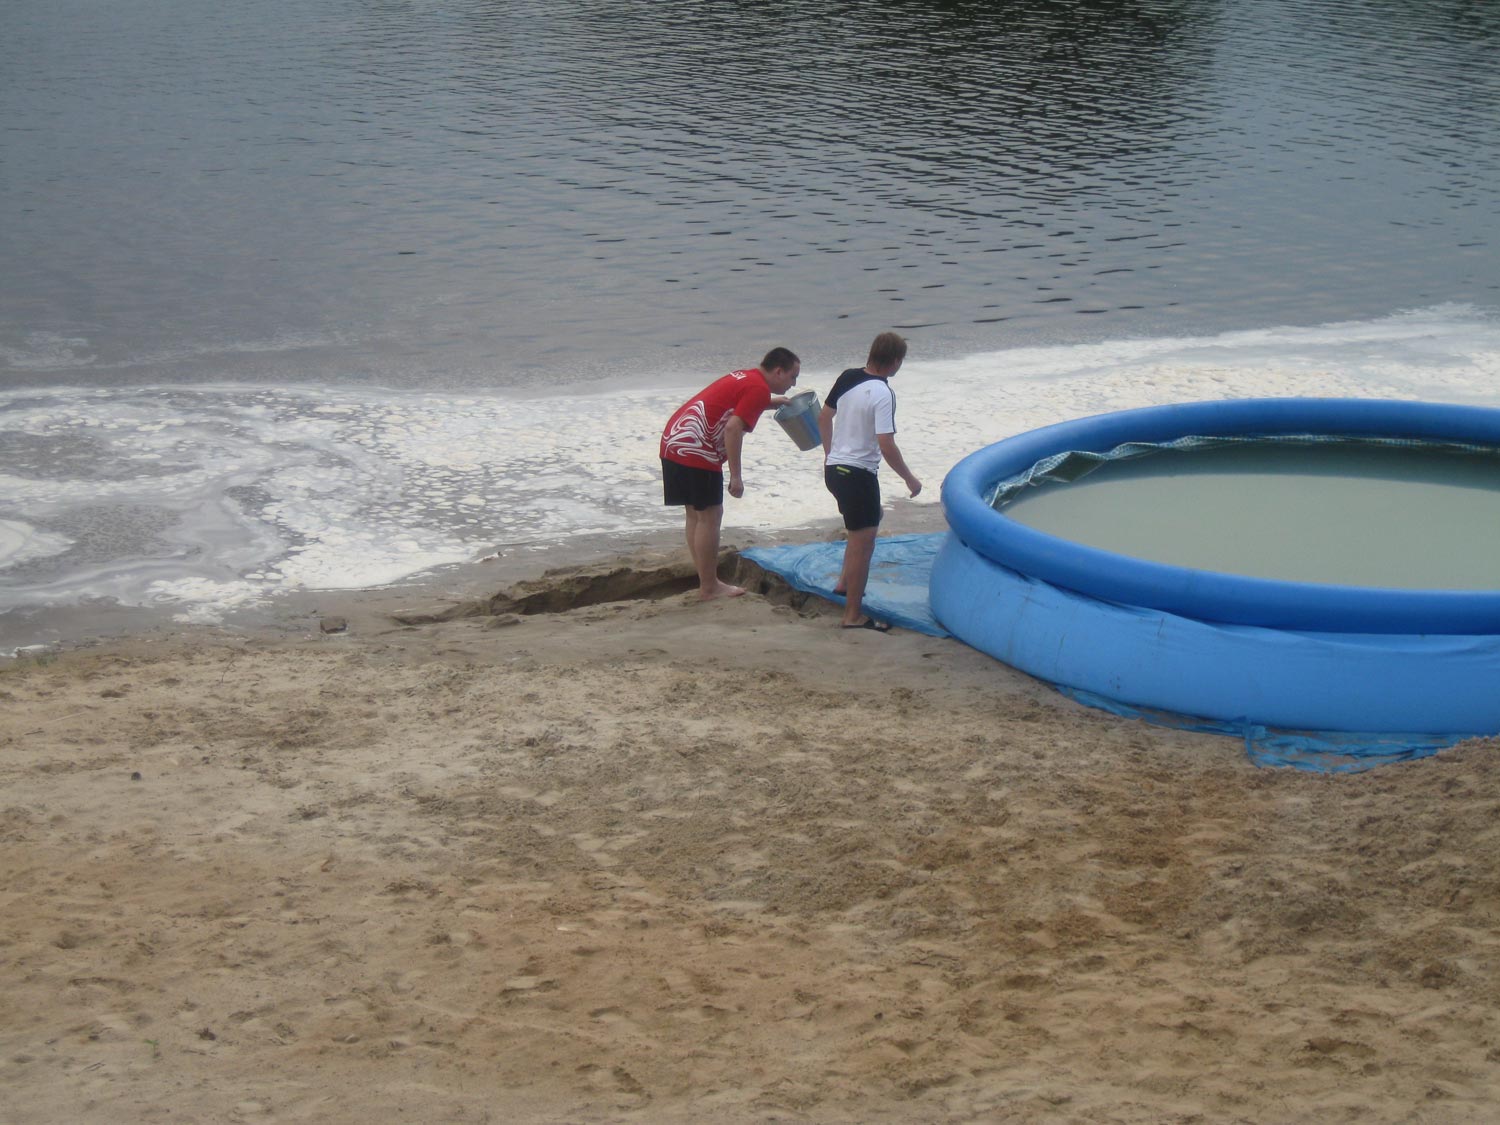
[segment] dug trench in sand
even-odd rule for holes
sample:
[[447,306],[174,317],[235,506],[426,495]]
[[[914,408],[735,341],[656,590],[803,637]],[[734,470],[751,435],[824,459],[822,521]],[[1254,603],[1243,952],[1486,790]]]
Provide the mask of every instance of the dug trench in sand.
[[958,643],[908,633],[849,635],[816,599],[794,608],[775,593],[698,606],[651,578],[633,600],[544,605],[547,590],[588,588],[588,573],[574,570],[462,617],[413,625],[351,611],[348,635],[322,635],[313,619],[277,633],[184,632],[13,662],[0,671],[0,895],[1,1069],[8,1121],[234,1120],[817,1121],[1488,1120],[1497,1104],[1500,747],[1477,741],[1409,765],[1338,777],[1253,769],[1232,740],[1153,728],[1084,709]]

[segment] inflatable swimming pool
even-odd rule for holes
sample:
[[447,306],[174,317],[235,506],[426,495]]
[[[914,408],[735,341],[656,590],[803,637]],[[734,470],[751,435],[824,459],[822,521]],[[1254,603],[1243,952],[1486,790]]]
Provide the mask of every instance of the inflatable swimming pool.
[[[1458,735],[1500,733],[1500,558],[1473,547],[1473,525],[1456,524],[1442,540],[1422,544],[1414,536],[1439,537],[1429,524],[1418,534],[1402,527],[1399,505],[1391,505],[1387,540],[1418,563],[1424,553],[1469,555],[1467,576],[1441,578],[1446,588],[1429,588],[1420,580],[1398,586],[1290,579],[1186,565],[1095,546],[1040,529],[1005,514],[1008,504],[1035,486],[1066,489],[1098,466],[1140,456],[1181,455],[1243,441],[1418,451],[1426,472],[1450,456],[1457,476],[1477,466],[1500,483],[1500,410],[1435,404],[1365,400],[1275,399],[1178,404],[1090,417],[1024,433],[976,452],[959,463],[944,481],[942,497],[950,532],[932,567],[929,596],[936,620],[964,642],[1041,679],[1135,709],[1289,730]],[[1300,532],[1290,527],[1269,537],[1295,556]],[[1486,582],[1486,560],[1495,568],[1494,582]],[[1477,487],[1465,477],[1456,488]]]

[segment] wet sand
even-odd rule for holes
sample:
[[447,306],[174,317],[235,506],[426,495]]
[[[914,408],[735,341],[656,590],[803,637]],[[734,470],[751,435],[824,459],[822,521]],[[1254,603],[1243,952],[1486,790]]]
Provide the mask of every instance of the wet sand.
[[1421,762],[1341,777],[1255,769],[1234,740],[1154,728],[1089,710],[953,641],[839,630],[833,608],[776,591],[701,606],[686,596],[681,553],[550,575],[508,599],[346,598],[347,632],[324,633],[313,615],[254,630],[166,630],[0,667],[0,988],[0,1074],[7,1122],[734,1121],[1489,1122],[1500,1112],[1500,746],[1475,741]]

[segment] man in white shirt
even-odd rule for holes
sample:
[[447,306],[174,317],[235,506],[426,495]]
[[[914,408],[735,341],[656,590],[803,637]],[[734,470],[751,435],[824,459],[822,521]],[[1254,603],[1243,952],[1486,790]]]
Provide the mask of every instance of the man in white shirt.
[[877,471],[883,458],[906,484],[913,498],[923,489],[920,480],[908,469],[895,441],[895,399],[887,381],[900,370],[907,350],[906,340],[892,331],[878,335],[872,343],[866,366],[843,371],[828,396],[818,422],[825,452],[825,484],[836,499],[848,533],[840,581],[834,590],[847,598],[841,627],[889,631],[889,624],[872,619],[862,612],[862,603],[882,513]]

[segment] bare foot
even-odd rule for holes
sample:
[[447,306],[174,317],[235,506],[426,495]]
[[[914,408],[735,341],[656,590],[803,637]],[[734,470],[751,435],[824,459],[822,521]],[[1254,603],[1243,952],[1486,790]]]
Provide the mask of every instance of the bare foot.
[[744,588],[725,583],[720,581],[713,590],[705,592],[700,590],[699,601],[707,601],[722,598],[730,598],[742,596],[747,592]]

